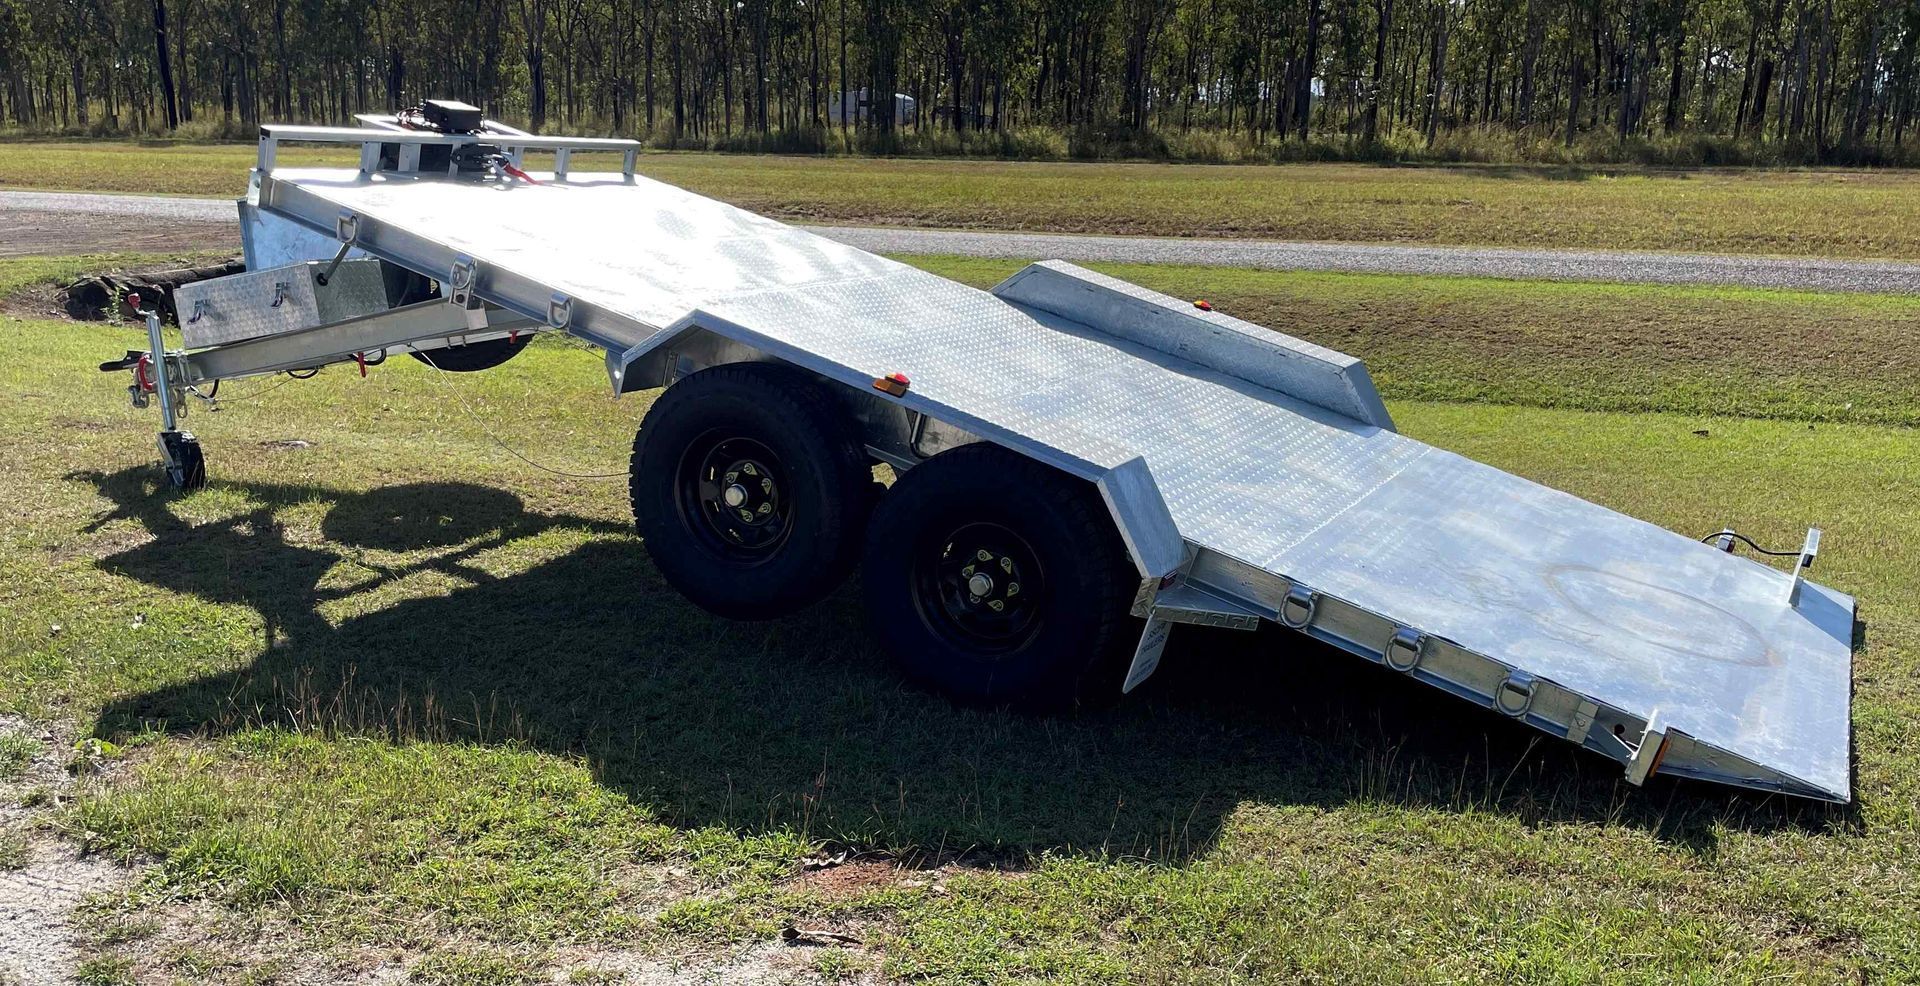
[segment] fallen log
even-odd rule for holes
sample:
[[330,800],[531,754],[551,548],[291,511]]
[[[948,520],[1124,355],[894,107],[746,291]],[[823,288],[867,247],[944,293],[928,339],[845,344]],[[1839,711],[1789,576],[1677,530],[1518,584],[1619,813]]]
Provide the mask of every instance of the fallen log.
[[117,271],[82,277],[69,284],[64,291],[68,313],[77,319],[100,319],[130,293],[139,293],[145,305],[156,305],[166,321],[177,323],[172,297],[173,289],[183,284],[244,272],[244,262],[236,258],[219,264],[146,272]]

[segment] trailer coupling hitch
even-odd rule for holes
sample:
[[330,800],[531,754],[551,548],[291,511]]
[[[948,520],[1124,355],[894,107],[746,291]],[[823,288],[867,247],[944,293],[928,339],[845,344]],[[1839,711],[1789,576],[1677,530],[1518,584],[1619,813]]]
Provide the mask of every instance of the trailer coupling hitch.
[[99,364],[98,369],[103,372],[115,372],[131,369],[147,358],[149,354],[145,351],[139,350],[128,350],[124,357]]
[[152,354],[146,351],[128,350],[123,357],[99,364],[99,371],[106,372],[131,371],[133,378],[127,389],[131,405],[142,410],[150,405],[150,395],[157,389],[157,379],[152,367]]

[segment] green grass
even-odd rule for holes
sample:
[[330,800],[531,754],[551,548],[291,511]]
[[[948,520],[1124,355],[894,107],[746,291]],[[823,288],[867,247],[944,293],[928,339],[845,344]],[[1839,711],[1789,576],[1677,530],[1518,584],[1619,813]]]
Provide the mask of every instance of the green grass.
[[0,873],[10,872],[24,867],[29,857],[27,839],[24,833],[7,829],[0,829]]
[[410,970],[408,981],[423,986],[530,986],[551,981],[525,957],[499,951],[487,950],[455,952],[430,955]]
[[[1920,171],[1666,171],[1484,167],[1400,168],[1350,164],[1249,166],[1047,163],[677,154],[646,154],[643,173],[770,215],[814,222],[1142,234],[1874,257],[1920,257]],[[251,145],[64,141],[7,143],[0,159],[0,186],[228,196],[242,193],[255,153]],[[281,164],[351,164],[355,151],[290,146],[281,152]],[[583,157],[579,169],[606,166]]]
[[42,746],[37,740],[21,732],[9,731],[0,731],[0,781],[9,780],[22,775]]
[[[903,686],[866,636],[850,592],[771,625],[730,624],[695,611],[665,587],[628,528],[623,484],[564,481],[507,458],[486,430],[569,471],[618,471],[647,397],[610,403],[595,355],[545,343],[498,371],[442,385],[425,367],[396,359],[364,379],[340,370],[187,420],[207,444],[214,484],[184,498],[157,488],[149,414],[134,414],[91,364],[139,343],[133,328],[1,320],[15,351],[0,374],[0,711],[69,719],[122,746],[122,767],[60,818],[96,850],[158,860],[146,899],[202,899],[283,919],[311,944],[406,949],[420,979],[519,981],[570,948],[678,953],[769,940],[781,923],[857,925],[890,975],[944,982],[1319,980],[1895,981],[1920,977],[1920,752],[1907,740],[1920,706],[1920,431],[1871,425],[1394,400],[1405,432],[1682,531],[1708,531],[1732,519],[1764,542],[1791,542],[1808,523],[1827,528],[1820,579],[1861,597],[1868,641],[1855,660],[1859,806],[1842,811],[1663,780],[1633,791],[1616,768],[1480,711],[1274,634],[1181,633],[1160,676],[1118,708],[1053,720],[961,709]],[[828,842],[970,864],[917,880],[829,892],[796,882],[800,859]],[[1913,413],[1912,399],[1893,396],[1889,420]],[[118,951],[94,968],[125,978]]]
[[85,961],[75,970],[75,979],[83,986],[121,986],[134,983],[132,959],[120,956],[91,958]]

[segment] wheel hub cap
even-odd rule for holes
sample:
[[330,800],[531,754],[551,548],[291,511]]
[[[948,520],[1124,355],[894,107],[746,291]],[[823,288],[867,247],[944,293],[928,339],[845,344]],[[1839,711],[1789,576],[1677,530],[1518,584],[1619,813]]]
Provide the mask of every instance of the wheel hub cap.
[[990,650],[1015,648],[1033,632],[1039,619],[1039,566],[1033,551],[1016,532],[998,523],[968,523],[937,543],[933,551],[919,562],[917,578],[923,610],[947,632],[955,632]]
[[741,559],[764,558],[784,541],[790,528],[791,512],[782,489],[785,473],[769,447],[748,437],[724,438],[701,448],[695,447],[683,461],[680,494],[686,517],[712,537],[721,553]]

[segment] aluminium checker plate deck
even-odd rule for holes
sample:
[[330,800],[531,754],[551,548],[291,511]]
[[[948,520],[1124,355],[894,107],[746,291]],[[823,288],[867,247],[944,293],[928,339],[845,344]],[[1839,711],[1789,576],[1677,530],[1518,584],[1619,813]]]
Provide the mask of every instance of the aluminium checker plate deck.
[[646,178],[576,175],[564,184],[494,184],[326,169],[279,169],[257,175],[251,201],[264,211],[328,233],[343,212],[357,220],[359,249],[440,277],[459,260],[475,264],[477,295],[538,318],[536,299],[563,295],[570,303],[569,331],[630,360],[697,324],[857,386],[896,371],[910,375],[909,406],[1041,458],[1111,467],[1141,456],[1191,554],[1188,582],[1251,615],[1289,622],[1288,594],[1310,588],[1317,608],[1308,633],[1645,770],[1634,744],[1665,736],[1660,771],[1841,802],[1850,799],[1850,700],[1854,599],[1810,582],[1789,605],[1790,575],[1463,457],[1046,313]]

